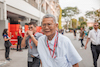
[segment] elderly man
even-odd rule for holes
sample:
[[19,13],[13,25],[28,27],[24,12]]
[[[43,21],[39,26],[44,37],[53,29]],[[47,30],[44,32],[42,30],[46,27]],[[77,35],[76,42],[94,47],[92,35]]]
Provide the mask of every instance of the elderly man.
[[37,50],[38,48],[39,55],[42,62],[42,67],[73,67],[71,66],[75,67],[79,67],[78,62],[80,62],[82,59],[76,50],[73,46],[71,42],[67,37],[60,34],[56,31],[58,25],[56,24],[56,20],[54,16],[50,14],[48,14],[44,16],[42,22],[42,27],[44,35],[39,38],[38,43]]
[[85,47],[85,50],[87,48],[87,44],[90,39],[91,41],[91,49],[93,57],[93,59],[94,67],[97,67],[97,62],[100,52],[100,30],[98,29],[99,25],[98,21],[97,23],[96,21],[94,24],[94,29],[90,31],[88,37]]

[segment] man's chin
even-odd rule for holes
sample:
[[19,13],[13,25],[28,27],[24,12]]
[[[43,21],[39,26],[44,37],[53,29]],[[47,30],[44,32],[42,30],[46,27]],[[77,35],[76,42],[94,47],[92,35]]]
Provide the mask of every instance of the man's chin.
[[51,35],[49,34],[45,34],[47,37]]
[[45,33],[44,35],[48,36],[47,37],[51,35],[50,33]]
[[52,37],[50,36],[54,35],[49,33],[47,34],[48,33],[44,34],[45,35],[48,37]]

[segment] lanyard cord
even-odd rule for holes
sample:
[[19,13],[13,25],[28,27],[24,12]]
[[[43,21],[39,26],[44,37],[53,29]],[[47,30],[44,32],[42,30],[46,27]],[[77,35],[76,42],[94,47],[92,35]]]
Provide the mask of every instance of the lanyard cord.
[[51,51],[53,51],[52,57],[52,58],[56,58],[56,56],[54,56],[56,48],[57,48],[58,40],[58,33],[57,31],[56,37],[54,43],[54,45],[53,50],[51,49],[49,45],[48,40],[47,41],[47,46],[49,50],[51,56]]
[[[32,48],[31,42],[32,40],[30,37],[29,39],[29,45],[31,50]],[[38,33],[37,31],[34,35],[34,37],[36,33]]]

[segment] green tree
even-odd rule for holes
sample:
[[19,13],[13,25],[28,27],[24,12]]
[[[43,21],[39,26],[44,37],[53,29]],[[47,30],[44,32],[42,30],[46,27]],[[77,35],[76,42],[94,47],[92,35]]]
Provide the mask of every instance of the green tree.
[[79,18],[79,22],[83,22],[88,20],[86,19],[82,16],[80,17]]
[[97,22],[100,21],[100,9],[96,10],[96,15],[99,19],[98,18]]
[[78,20],[78,26],[82,25],[81,24]]
[[82,22],[81,25],[82,27],[87,26],[87,23],[86,22]]
[[67,24],[66,24],[62,27],[65,27],[63,28],[67,30]]
[[93,28],[94,27],[89,27],[89,30],[92,30]]
[[[62,10],[62,16],[67,24],[69,24],[67,22],[71,21],[71,18],[76,15],[79,14],[79,9],[76,7],[66,7],[66,8]],[[70,23],[71,25],[71,22]]]
[[93,15],[99,17],[100,17],[100,9],[93,11],[87,11],[85,15],[87,18],[93,18]]
[[96,12],[96,16],[100,17],[100,9],[95,11]]
[[77,28],[77,19],[74,18],[70,20],[72,20],[72,26],[73,28]]
[[94,19],[93,18],[94,14],[96,14],[96,12],[92,11],[87,11],[85,15],[87,19],[88,18]]
[[66,7],[66,8],[62,10],[62,16],[65,17],[71,17],[77,14],[79,14],[79,9],[76,7]]
[[83,22],[84,21],[84,17],[79,17],[79,22]]
[[87,26],[87,22],[86,24],[87,19],[86,19],[82,16],[83,17],[79,17],[80,26],[82,27]]
[[87,17],[85,18],[95,19],[95,21],[96,21],[100,20],[100,19],[96,19],[100,17],[100,9],[97,10],[93,11],[87,11],[85,15]]

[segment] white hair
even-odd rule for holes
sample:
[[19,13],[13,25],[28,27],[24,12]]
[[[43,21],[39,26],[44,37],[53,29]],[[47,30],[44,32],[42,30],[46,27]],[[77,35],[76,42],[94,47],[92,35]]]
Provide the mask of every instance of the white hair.
[[50,14],[47,14],[43,17],[42,22],[43,20],[43,19],[48,18],[53,18],[54,23],[56,23],[56,19],[54,15]]

